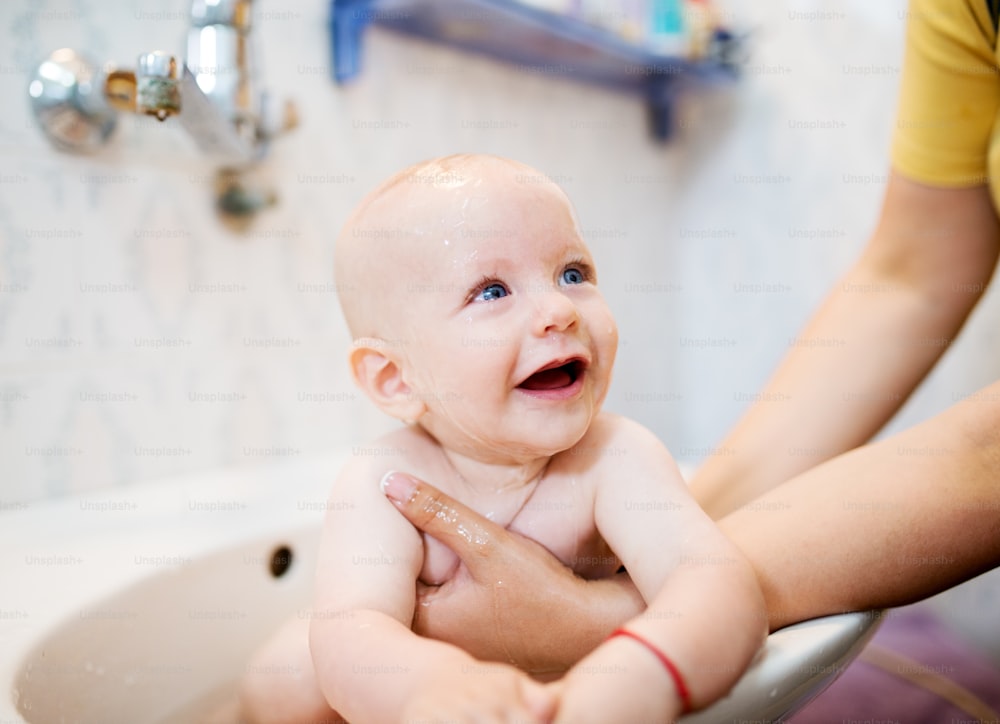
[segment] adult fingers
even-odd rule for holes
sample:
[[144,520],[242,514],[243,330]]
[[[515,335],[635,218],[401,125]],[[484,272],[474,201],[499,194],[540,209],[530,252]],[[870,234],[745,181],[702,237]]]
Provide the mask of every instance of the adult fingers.
[[455,552],[475,577],[483,561],[503,548],[510,536],[504,528],[489,520],[427,483],[405,473],[393,471],[384,476],[380,484],[383,491],[389,499],[415,527],[445,544]]

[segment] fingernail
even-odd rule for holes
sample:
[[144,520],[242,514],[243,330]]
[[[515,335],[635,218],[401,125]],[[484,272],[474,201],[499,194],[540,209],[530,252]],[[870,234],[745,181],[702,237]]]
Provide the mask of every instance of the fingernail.
[[396,471],[389,471],[383,477],[380,482],[380,488],[385,495],[396,502],[407,502],[412,498],[417,486],[417,481],[410,476]]

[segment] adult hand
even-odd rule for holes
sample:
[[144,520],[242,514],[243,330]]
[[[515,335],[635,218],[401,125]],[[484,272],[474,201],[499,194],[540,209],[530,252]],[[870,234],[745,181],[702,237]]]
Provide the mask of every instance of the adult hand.
[[[462,560],[458,573],[441,587],[419,587],[413,630],[422,635],[453,643],[481,660],[506,661],[534,674],[562,673],[597,646],[612,630],[644,610],[645,603],[626,574],[598,581],[584,580],[537,543],[497,525],[428,484],[403,473],[394,473],[385,480],[385,494],[414,526],[450,547]],[[494,621],[494,626],[482,626],[483,619]]]

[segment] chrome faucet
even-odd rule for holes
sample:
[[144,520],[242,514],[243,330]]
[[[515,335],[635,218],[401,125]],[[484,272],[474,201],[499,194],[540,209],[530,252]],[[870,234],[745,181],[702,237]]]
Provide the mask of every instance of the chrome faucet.
[[269,105],[267,94],[258,90],[251,32],[251,0],[192,0],[184,62],[167,52],[157,51],[139,54],[135,70],[110,67],[99,68],[83,54],[66,48],[55,51],[38,66],[28,87],[35,116],[46,136],[61,150],[90,152],[105,144],[116,126],[116,111],[151,115],[162,121],[175,114],[202,152],[212,158],[221,172],[230,176],[255,164],[265,155],[270,139],[296,125],[295,108],[288,102],[280,115]]

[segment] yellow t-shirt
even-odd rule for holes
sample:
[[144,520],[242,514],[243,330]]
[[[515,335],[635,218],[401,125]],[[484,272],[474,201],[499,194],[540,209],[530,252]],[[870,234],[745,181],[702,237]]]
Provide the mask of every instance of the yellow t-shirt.
[[[964,187],[987,183],[992,175],[1000,182],[1000,70],[996,51],[997,32],[989,6],[998,0],[910,0],[907,18],[906,52],[903,65],[899,108],[892,146],[892,160],[895,170],[914,180],[936,186]],[[990,183],[995,205],[1000,209],[1000,183]]]

